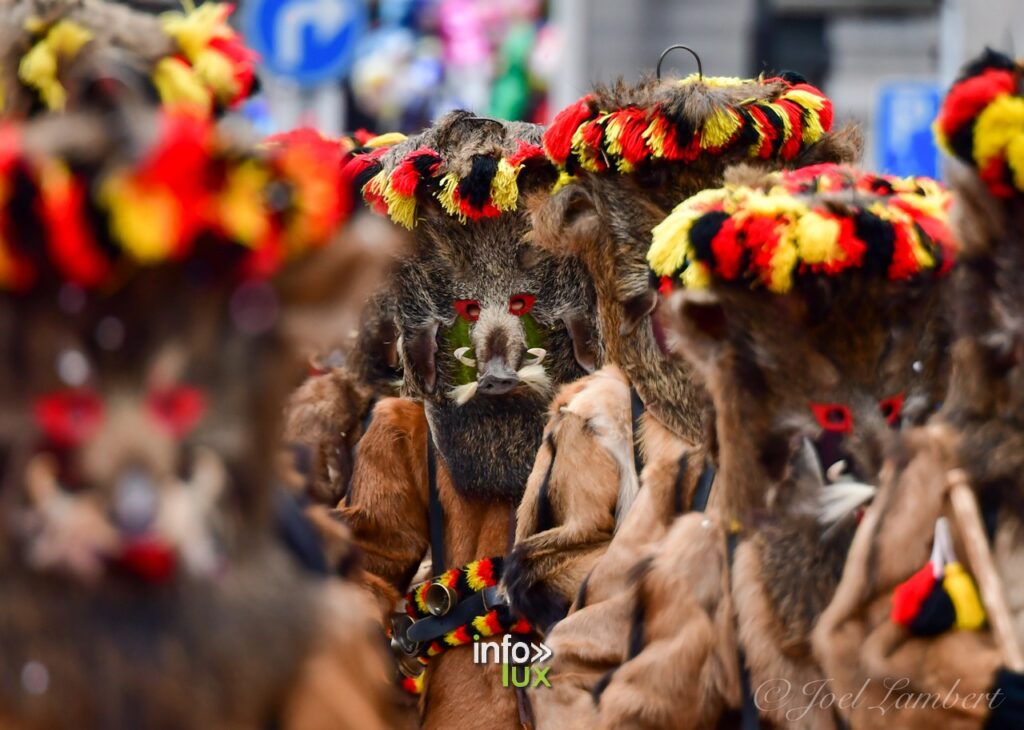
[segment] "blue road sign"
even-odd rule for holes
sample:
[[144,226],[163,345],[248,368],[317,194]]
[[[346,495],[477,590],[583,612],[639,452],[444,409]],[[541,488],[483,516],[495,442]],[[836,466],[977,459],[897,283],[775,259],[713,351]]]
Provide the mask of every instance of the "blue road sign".
[[919,175],[939,177],[939,156],[931,126],[939,111],[941,92],[937,84],[922,82],[899,82],[884,85],[879,93],[875,130],[876,163],[881,172],[900,176]]
[[352,65],[355,47],[367,24],[367,14],[364,0],[247,0],[243,5],[243,31],[249,45],[261,55],[263,66],[276,75],[290,78],[304,86],[313,86],[340,78],[346,74]]

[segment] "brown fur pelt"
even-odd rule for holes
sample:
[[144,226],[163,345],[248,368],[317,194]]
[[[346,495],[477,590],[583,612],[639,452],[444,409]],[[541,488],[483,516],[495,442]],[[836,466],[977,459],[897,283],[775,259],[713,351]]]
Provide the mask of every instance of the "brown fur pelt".
[[[815,647],[839,692],[869,683],[863,702],[847,711],[852,728],[876,728],[898,722],[902,728],[979,728],[985,725],[996,670],[1003,664],[1002,656],[989,631],[949,631],[932,638],[914,637],[890,620],[893,589],[928,562],[936,518],[950,515],[947,497],[949,470],[959,468],[965,471],[982,507],[996,517],[992,548],[1019,640],[1024,636],[1024,597],[1019,589],[1019,573],[1024,557],[1024,507],[1022,401],[1024,371],[1019,358],[1022,334],[1018,311],[1022,293],[1020,272],[1024,269],[1024,203],[1018,197],[996,202],[973,172],[954,162],[949,174],[955,190],[954,222],[962,246],[951,299],[954,319],[953,367],[948,399],[931,425],[907,436],[889,463],[889,475],[857,534],[837,594],[815,633]],[[953,698],[947,703],[928,703],[933,696]],[[872,709],[880,706],[887,710],[884,716]]]
[[[703,439],[708,402],[689,367],[683,361],[664,357],[650,319],[655,300],[645,256],[650,244],[650,232],[678,203],[701,190],[722,185],[727,168],[746,159],[745,148],[735,154],[703,156],[689,164],[644,164],[631,174],[597,173],[582,170],[556,193],[533,201],[534,225],[532,240],[539,246],[557,253],[577,255],[585,263],[597,289],[599,325],[606,359],[622,368],[649,408],[682,437],[696,441]],[[752,83],[695,91],[672,80],[647,79],[636,84],[621,83],[593,91],[594,104],[600,109],[647,108],[663,103],[696,126],[718,104],[750,98],[768,98],[779,91],[774,85]],[[861,144],[857,129],[850,127],[828,134],[789,161],[771,160],[756,163],[764,169],[796,168],[822,162],[853,162],[859,157]]]
[[[453,354],[460,344],[470,347],[469,356],[476,359],[474,379],[481,382],[490,371],[512,377],[527,364],[527,329],[509,310],[511,297],[528,293],[537,299],[528,316],[536,323],[546,353],[542,362],[547,382],[557,386],[585,373],[579,363],[593,347],[591,318],[593,295],[588,279],[578,261],[538,252],[528,244],[529,218],[523,209],[465,224],[442,211],[434,198],[427,197],[415,229],[415,251],[398,270],[395,290],[405,372],[404,393],[424,399],[439,450],[445,455],[458,488],[468,497],[519,499],[541,438],[550,387],[518,387],[504,394],[488,395],[481,390],[461,406],[452,396],[464,367]],[[425,132],[395,146],[382,160],[387,171],[406,154],[423,146],[436,150],[451,171],[464,175],[476,154],[513,154],[520,142],[539,143],[541,127],[476,118],[468,112],[452,112]],[[464,343],[453,334],[460,318],[452,304],[458,300],[479,301],[479,320],[470,324],[469,340]],[[524,169],[518,178],[521,191],[551,183],[553,172],[545,166],[539,171]]]
[[[352,530],[355,542],[363,554],[363,581],[376,596],[382,622],[387,620],[400,595],[406,591],[429,548],[427,462],[426,456],[428,424],[423,405],[406,398],[387,398],[377,403],[369,429],[360,442],[351,492],[341,512]],[[515,693],[501,686],[496,664],[482,667],[472,663],[472,652],[465,647],[449,651],[431,660],[426,677],[426,688],[420,706],[422,727],[497,728],[518,725]],[[454,485],[446,460],[439,454],[437,469],[437,488],[444,514],[446,567],[457,567],[483,556],[503,555],[506,549],[513,502],[494,499],[487,502],[465,499]],[[467,701],[488,708],[486,712],[466,715]]]
[[[933,313],[942,291],[933,281],[910,286],[870,278],[847,278],[842,281],[815,282],[784,297],[723,285],[706,292],[676,294],[660,315],[706,382],[715,404],[719,468],[708,513],[678,519],[666,538],[636,565],[637,582],[632,590],[631,647],[625,661],[608,676],[596,701],[601,726],[704,727],[739,705],[737,658],[742,650],[755,689],[771,682],[789,682],[798,689],[823,676],[810,647],[810,633],[839,579],[853,525],[852,516],[824,520],[823,499],[842,484],[826,485],[806,444],[820,433],[810,403],[844,403],[852,413],[853,430],[843,444],[847,466],[863,482],[876,480],[886,447],[896,434],[882,416],[879,401],[903,392],[907,401],[928,403],[935,386],[920,374],[942,369],[914,365],[942,357],[942,320]],[[835,727],[830,709],[815,707],[797,718],[803,692],[796,690],[782,702],[761,703],[763,717],[785,727]],[[725,561],[728,534],[739,525],[734,558]],[[699,549],[723,556],[716,563]],[[776,334],[782,329],[789,334],[783,342]],[[674,669],[656,673],[658,664]]]

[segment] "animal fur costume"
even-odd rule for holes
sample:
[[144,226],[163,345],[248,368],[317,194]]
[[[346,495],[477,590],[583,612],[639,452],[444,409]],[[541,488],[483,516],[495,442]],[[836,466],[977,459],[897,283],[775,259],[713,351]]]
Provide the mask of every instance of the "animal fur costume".
[[[622,599],[627,587],[628,569],[681,512],[689,510],[714,444],[705,444],[707,399],[688,364],[664,353],[664,339],[650,316],[657,297],[645,258],[652,230],[680,199],[721,182],[724,169],[737,161],[752,158],[758,167],[774,168],[852,158],[858,146],[853,131],[831,133],[831,105],[818,91],[794,79],[741,80],[690,77],[600,90],[560,113],[544,138],[548,155],[573,177],[534,210],[535,240],[556,251],[579,253],[595,280],[606,367],[562,390],[552,405],[545,440],[520,507],[516,547],[505,579],[514,606],[539,626],[551,625],[574,603],[572,611],[545,640],[555,651],[551,672],[561,677],[552,691],[537,692],[533,703],[564,705],[563,690],[590,703],[588,691],[606,671],[625,659],[630,608]],[[645,406],[638,435],[632,432],[630,388]],[[645,467],[638,480],[634,453],[638,452]]]
[[[955,192],[955,224],[962,249],[954,281],[955,334],[953,375],[946,404],[928,426],[908,434],[890,460],[886,480],[857,533],[835,599],[823,615],[813,641],[836,694],[865,686],[858,703],[842,708],[853,728],[1008,728],[1021,726],[1020,676],[1000,670],[1005,659],[990,630],[956,626],[930,637],[894,621],[897,591],[928,564],[938,517],[952,517],[948,497],[950,469],[962,469],[981,504],[997,569],[1008,601],[1018,642],[1024,635],[1024,595],[1021,591],[1022,546],[1021,415],[1020,312],[1024,256],[1024,65],[990,51],[969,65],[950,90],[935,126],[941,145],[952,157],[947,170]],[[965,555],[958,530],[954,531],[957,555]],[[998,687],[1004,694],[985,697]]]
[[[570,726],[559,721],[583,714],[600,727],[711,728],[741,704],[741,671],[749,671],[749,686],[788,682],[797,688],[822,676],[810,652],[809,633],[837,581],[854,522],[851,510],[872,491],[857,482],[876,477],[885,445],[913,405],[926,406],[933,387],[926,376],[942,353],[935,340],[941,329],[934,313],[952,253],[944,217],[948,197],[933,181],[880,178],[840,166],[825,165],[766,176],[746,170],[741,183],[703,192],[681,204],[655,231],[649,259],[667,294],[685,283],[660,309],[671,342],[699,371],[714,401],[718,471],[707,512],[677,517],[662,541],[631,569],[629,645],[624,663],[607,672],[593,688],[590,713],[580,698],[570,712],[547,702],[549,726]],[[798,690],[788,698],[769,693],[758,697],[764,718],[784,727],[835,727],[830,709],[787,718],[788,702],[801,706],[807,701]]]
[[[270,520],[281,405],[298,366],[290,318],[338,302],[337,290],[316,289],[317,259],[291,260],[334,239],[344,215],[341,148],[300,139],[256,150],[193,117],[170,114],[132,119],[114,112],[73,113],[3,128],[0,158],[4,193],[0,253],[0,468],[0,656],[0,727],[37,730],[79,727],[128,728],[387,728],[388,673],[371,607],[352,584],[312,574],[283,550]],[[269,192],[286,192],[284,205],[267,205]],[[313,561],[318,551],[314,537],[304,553]]]
[[[358,445],[352,488],[342,509],[365,556],[367,579],[389,611],[406,590],[431,541],[428,438],[435,455],[437,501],[444,513],[432,523],[444,529],[443,549],[431,550],[434,574],[505,554],[512,535],[511,521],[539,445],[552,388],[584,374],[581,363],[592,363],[591,288],[578,263],[536,251],[528,244],[529,218],[519,199],[533,188],[549,189],[555,176],[540,147],[540,127],[478,118],[466,112],[452,112],[425,132],[396,145],[358,157],[347,170],[368,201],[414,232],[417,250],[398,270],[395,290],[407,397],[381,400],[375,408],[369,429]],[[501,687],[498,665],[476,666],[469,650],[445,650],[470,638],[469,631],[499,642],[505,629],[525,630],[513,616],[504,609],[477,618],[478,625],[423,644],[428,660],[421,710],[424,727],[485,728],[519,726],[515,691]],[[499,562],[485,561],[489,571],[485,581],[476,563],[463,573],[474,586],[500,578]],[[406,607],[416,617],[422,606],[414,597]]]

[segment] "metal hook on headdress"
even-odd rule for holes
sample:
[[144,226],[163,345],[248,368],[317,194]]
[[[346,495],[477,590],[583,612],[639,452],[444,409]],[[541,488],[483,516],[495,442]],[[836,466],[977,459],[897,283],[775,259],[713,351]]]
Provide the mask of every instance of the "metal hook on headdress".
[[698,70],[698,76],[701,81],[703,80],[702,62],[700,56],[691,48],[685,45],[680,44],[676,44],[665,49],[660,56],[656,68],[656,76],[659,81],[661,80],[661,70],[664,59],[674,50],[680,49],[688,52],[693,56],[696,61]]

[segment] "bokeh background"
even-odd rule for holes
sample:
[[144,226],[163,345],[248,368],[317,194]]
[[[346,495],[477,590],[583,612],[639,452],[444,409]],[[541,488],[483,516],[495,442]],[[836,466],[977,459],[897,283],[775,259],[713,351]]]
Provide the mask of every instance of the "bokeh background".
[[[988,46],[1024,56],[1024,0],[377,0],[241,0],[238,16],[251,44],[262,48],[255,16],[263,18],[280,45],[289,33],[321,63],[347,56],[329,79],[301,80],[289,71],[274,74],[272,57],[262,73],[264,91],[244,111],[267,133],[308,123],[332,134],[364,128],[375,132],[416,130],[444,111],[461,106],[490,116],[546,122],[557,110],[586,92],[594,83],[636,78],[653,69],[663,48],[680,42],[698,51],[707,75],[754,75],[763,71],[797,70],[833,98],[839,121],[858,121],[866,134],[866,163],[886,172],[902,174],[941,174],[929,127],[942,93],[964,61]],[[322,43],[346,12],[354,21],[349,37],[332,51]],[[692,57],[677,51],[664,63],[673,73],[686,74],[696,70]]]

